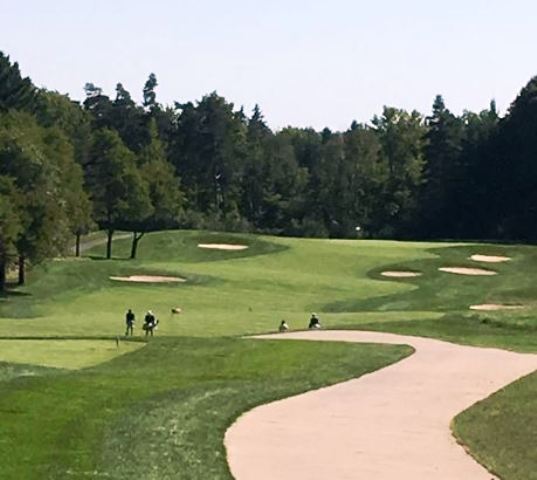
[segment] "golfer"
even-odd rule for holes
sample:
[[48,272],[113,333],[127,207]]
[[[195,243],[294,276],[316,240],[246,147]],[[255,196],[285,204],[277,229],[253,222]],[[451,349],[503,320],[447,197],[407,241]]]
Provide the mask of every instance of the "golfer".
[[143,328],[145,331],[145,335],[146,337],[149,333],[152,337],[153,336],[153,332],[156,327],[158,323],[158,321],[151,310],[149,310],[146,314],[144,320],[144,324]]
[[316,313],[312,313],[309,323],[308,329],[320,329],[321,327],[321,325]]
[[133,328],[135,321],[135,314],[131,311],[133,310],[129,309],[125,316],[126,326],[126,331],[125,336],[129,336],[129,331],[131,336],[133,335]]

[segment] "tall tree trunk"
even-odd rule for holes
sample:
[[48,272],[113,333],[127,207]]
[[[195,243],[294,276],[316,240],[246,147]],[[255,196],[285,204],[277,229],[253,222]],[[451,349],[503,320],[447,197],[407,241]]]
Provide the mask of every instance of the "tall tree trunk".
[[133,238],[132,242],[130,259],[135,259],[137,253],[138,243],[142,238],[144,235],[144,231],[139,234],[136,233],[138,232],[133,232]]
[[18,285],[20,286],[25,284],[25,276],[26,278],[25,271],[25,259],[24,255],[20,255],[18,259]]
[[76,233],[76,237],[75,252],[75,256],[78,257],[80,256],[80,245],[81,235],[80,233]]
[[111,259],[112,255],[112,238],[115,230],[109,229],[107,231],[107,240],[106,253],[106,257],[107,259]]
[[6,288],[6,262],[4,258],[0,257],[0,293],[4,292]]

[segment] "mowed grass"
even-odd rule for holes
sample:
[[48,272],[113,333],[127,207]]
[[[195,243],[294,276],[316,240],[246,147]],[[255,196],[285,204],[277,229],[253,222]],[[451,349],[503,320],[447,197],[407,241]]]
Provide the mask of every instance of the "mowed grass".
[[281,342],[220,338],[185,338],[154,338],[146,347],[90,369],[41,377],[20,377],[0,384],[0,410],[2,417],[0,428],[0,471],[2,480],[111,478],[116,479],[230,479],[222,440],[226,429],[237,416],[255,405],[351,378],[378,369],[411,353],[411,349],[405,346],[351,345],[339,343]]
[[[253,334],[273,330],[283,318],[294,328],[306,327],[310,311],[323,311],[324,305],[334,301],[388,295],[415,289],[413,285],[375,280],[368,277],[367,272],[381,263],[413,259],[434,257],[423,244],[403,244],[396,242],[362,242],[280,239],[247,235],[210,235],[199,232],[165,232],[145,236],[140,245],[139,259],[135,261],[124,260],[130,244],[125,238],[114,243],[116,259],[110,261],[102,260],[103,246],[94,247],[86,253],[94,257],[51,262],[35,270],[27,286],[0,303],[0,336],[87,336],[116,335],[122,333],[124,312],[131,307],[140,318],[151,308],[161,320],[159,335],[182,335],[209,336]],[[187,279],[186,283],[177,285],[127,284],[110,280],[109,276],[133,274],[177,275]],[[249,248],[243,251],[215,251],[198,249],[197,243],[230,243],[247,244]],[[356,321],[338,313],[326,313],[322,319],[327,326],[339,321]],[[384,313],[380,309],[369,313],[369,320],[399,318],[396,312]],[[436,312],[411,311],[411,318],[435,318]],[[179,306],[183,312],[180,316],[172,316],[170,310]]]
[[456,417],[454,424],[454,431],[457,438],[463,443],[469,446],[472,454],[477,460],[486,465],[502,479],[515,480],[537,480],[537,423],[535,419],[537,410],[537,372],[520,380],[467,410]]
[[30,364],[48,367],[68,369],[77,369],[89,367],[112,359],[119,355],[131,352],[145,345],[140,342],[121,342],[117,346],[115,340],[110,339],[104,340],[66,339],[12,340],[0,340],[0,362]]
[[[278,351],[295,369],[293,374],[271,357],[272,367],[253,361],[244,403],[234,389],[236,380],[243,387],[241,373],[213,376],[212,344],[229,341],[222,358],[235,357],[238,371],[249,366],[254,358],[244,345],[264,343],[230,338],[242,335],[274,331],[282,318],[294,329],[305,328],[310,311],[318,312],[324,327],[368,329],[434,337],[460,343],[537,353],[536,284],[537,248],[530,246],[369,241],[290,239],[248,235],[195,232],[163,232],[147,235],[140,244],[139,260],[127,261],[130,243],[125,237],[114,242],[114,260],[102,260],[104,246],[98,244],[87,251],[83,260],[68,259],[49,263],[32,271],[28,286],[0,300],[0,336],[18,337],[99,336],[114,338],[124,332],[124,310],[132,307],[138,316],[135,334],[141,336],[141,319],[145,311],[152,308],[161,321],[156,340],[143,349],[92,368],[65,375],[64,371],[44,370],[42,379],[18,377],[4,384],[5,393],[19,391],[17,400],[29,397],[27,405],[37,409],[48,407],[69,389],[69,402],[85,404],[70,414],[58,414],[47,423],[52,436],[66,433],[69,425],[87,425],[89,433],[75,438],[75,445],[64,458],[51,437],[33,441],[34,464],[45,465],[58,478],[89,478],[94,470],[119,479],[126,472],[137,478],[227,478],[223,472],[222,432],[236,414],[253,405],[313,387],[316,373],[306,366],[321,363],[332,370],[319,383],[330,383],[359,374],[367,364],[358,345],[352,346],[355,364],[351,370],[316,343],[300,353]],[[508,479],[529,479],[537,469],[537,455],[527,447],[528,438],[535,438],[537,420],[531,412],[535,381],[531,375],[456,419],[454,428],[476,457]],[[175,364],[186,360],[165,355],[163,347],[188,351],[193,344],[200,353],[196,380],[185,391]],[[178,275],[188,280],[180,285],[126,284],[110,281],[109,276],[136,274]],[[192,453],[186,445],[204,443],[203,436],[192,436],[189,429],[207,429],[210,423],[220,425],[211,447],[213,454]],[[495,277],[475,277],[447,274],[437,269],[446,266],[482,267],[499,272]],[[165,468],[156,449],[145,463],[135,461],[132,455],[144,458],[143,439],[155,434],[170,460]],[[471,312],[468,306],[482,303],[522,304],[524,309],[492,312]],[[0,441],[16,433],[36,435],[44,426],[40,422],[31,430],[26,416],[4,435],[0,424]],[[229,243],[249,245],[244,251],[199,250],[197,243]],[[511,256],[512,260],[501,264],[477,263],[468,258],[474,253]],[[409,279],[388,279],[380,275],[383,270],[418,270],[424,275]],[[229,390],[237,407],[232,414],[214,406]],[[266,376],[270,368],[282,370],[284,390],[274,390],[274,377]],[[63,385],[69,379],[69,388],[61,386],[50,399],[36,393],[53,385]],[[85,403],[89,391],[100,390],[94,406]],[[132,397],[118,386],[127,385],[141,394]],[[511,421],[519,427],[517,435],[505,428]],[[150,473],[151,462],[160,464],[158,473]],[[34,356],[20,362],[38,363],[38,351]],[[153,383],[152,377],[162,377],[168,385]],[[171,315],[173,307],[181,307],[182,315]],[[128,410],[115,404],[127,398]],[[95,377],[104,387],[86,380]],[[337,346],[344,358],[346,346]],[[502,433],[489,440],[496,428]],[[208,387],[218,383],[217,394]],[[517,457],[506,453],[517,449]],[[14,476],[18,467],[10,464]],[[116,390],[113,380],[121,379]],[[26,450],[23,458],[33,458]],[[393,361],[388,354],[383,361]]]

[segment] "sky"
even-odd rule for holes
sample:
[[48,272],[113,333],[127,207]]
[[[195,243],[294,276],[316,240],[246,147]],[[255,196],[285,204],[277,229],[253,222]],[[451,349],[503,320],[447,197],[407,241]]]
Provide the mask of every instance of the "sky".
[[138,101],[149,73],[154,72],[158,78],[157,99],[162,104],[199,100],[205,94],[215,91],[249,112],[258,102],[270,127],[278,129],[288,126],[345,129],[354,121],[367,122],[386,105],[429,113],[435,95],[442,94],[448,107],[459,115],[464,109],[480,111],[494,99],[503,113],[520,90],[537,73],[536,42],[537,1],[531,0],[454,0],[439,2],[428,0],[286,0],[174,0],[26,0],[22,1],[0,0],[0,50],[19,63],[23,75],[31,77],[35,84],[70,95],[72,99],[83,100],[85,82],[93,82],[114,98],[116,83],[121,82]]

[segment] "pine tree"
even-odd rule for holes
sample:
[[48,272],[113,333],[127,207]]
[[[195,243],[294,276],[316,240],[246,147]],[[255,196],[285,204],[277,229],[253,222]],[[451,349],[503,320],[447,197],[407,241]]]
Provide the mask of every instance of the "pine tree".
[[148,187],[137,167],[135,156],[123,143],[117,133],[111,130],[103,129],[95,133],[91,153],[91,159],[87,177],[87,181],[94,207],[94,217],[99,226],[107,231],[106,259],[110,259],[112,255],[112,239],[115,230],[125,227],[132,223],[142,221],[149,217],[153,211],[150,200]]
[[9,57],[0,51],[0,112],[5,112],[10,109],[15,109],[31,111],[36,100],[36,89],[28,77],[22,78],[19,68],[18,63],[11,64]]

